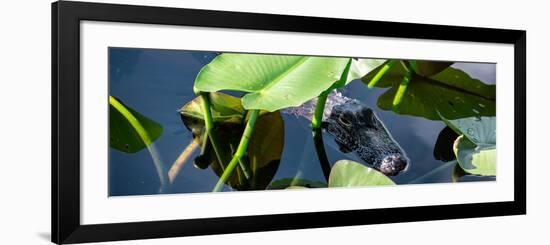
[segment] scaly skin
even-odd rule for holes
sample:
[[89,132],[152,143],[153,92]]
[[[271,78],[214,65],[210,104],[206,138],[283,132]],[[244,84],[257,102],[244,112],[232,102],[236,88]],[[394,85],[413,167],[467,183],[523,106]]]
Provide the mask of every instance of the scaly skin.
[[323,122],[323,126],[329,134],[335,137],[336,142],[344,153],[353,151],[364,161],[386,175],[393,176],[406,169],[408,160],[404,152],[395,140],[391,136],[372,110],[356,100],[350,100],[334,107],[328,119]]

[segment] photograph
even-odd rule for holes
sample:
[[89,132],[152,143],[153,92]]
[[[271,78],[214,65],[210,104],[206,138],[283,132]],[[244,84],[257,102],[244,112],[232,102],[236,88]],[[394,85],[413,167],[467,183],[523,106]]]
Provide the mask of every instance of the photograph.
[[432,184],[456,185],[465,182],[496,181],[496,63],[437,60],[407,60],[379,57],[344,57],[301,54],[240,53],[219,51],[177,50],[148,48],[108,47],[108,103],[109,107],[108,180],[108,197],[165,194],[252,191],[306,191],[317,188],[392,188],[399,185]]

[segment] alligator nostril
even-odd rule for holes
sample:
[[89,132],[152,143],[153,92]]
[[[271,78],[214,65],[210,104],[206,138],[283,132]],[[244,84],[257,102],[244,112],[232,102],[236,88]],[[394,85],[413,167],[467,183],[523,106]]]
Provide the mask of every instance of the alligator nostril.
[[389,156],[384,158],[381,165],[380,166],[380,171],[385,174],[390,176],[394,176],[396,175],[405,169],[406,169],[407,165],[407,160],[399,156]]
[[407,167],[407,162],[406,160],[401,158],[402,157],[393,157],[392,160],[392,165],[395,170],[395,171],[399,172],[403,170]]

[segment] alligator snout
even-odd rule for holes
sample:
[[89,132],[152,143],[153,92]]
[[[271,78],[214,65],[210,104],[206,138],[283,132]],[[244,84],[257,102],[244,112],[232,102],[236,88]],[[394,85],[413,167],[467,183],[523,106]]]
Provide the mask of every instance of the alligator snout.
[[381,172],[387,175],[392,176],[396,175],[400,172],[404,171],[407,167],[408,163],[407,159],[402,157],[398,155],[394,155],[390,156],[387,156],[383,158],[382,163],[381,163],[379,168],[380,172]]
[[356,100],[350,100],[334,107],[329,117],[323,124],[323,128],[334,137],[335,141],[339,146],[341,151],[345,153],[353,151],[364,161],[386,175],[393,176],[401,172],[406,170],[409,162],[404,152],[395,140],[391,136],[383,124],[371,109]]

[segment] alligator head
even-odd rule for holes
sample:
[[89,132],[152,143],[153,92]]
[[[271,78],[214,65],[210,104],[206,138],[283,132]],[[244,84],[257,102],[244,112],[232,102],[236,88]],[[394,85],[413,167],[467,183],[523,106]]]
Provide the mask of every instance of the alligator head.
[[340,146],[340,150],[345,153],[353,151],[364,161],[386,175],[393,176],[406,169],[408,160],[404,152],[398,144],[391,136],[382,123],[371,109],[356,100],[350,100],[342,104],[334,106],[328,119],[323,122],[323,128],[335,138],[336,143]]

